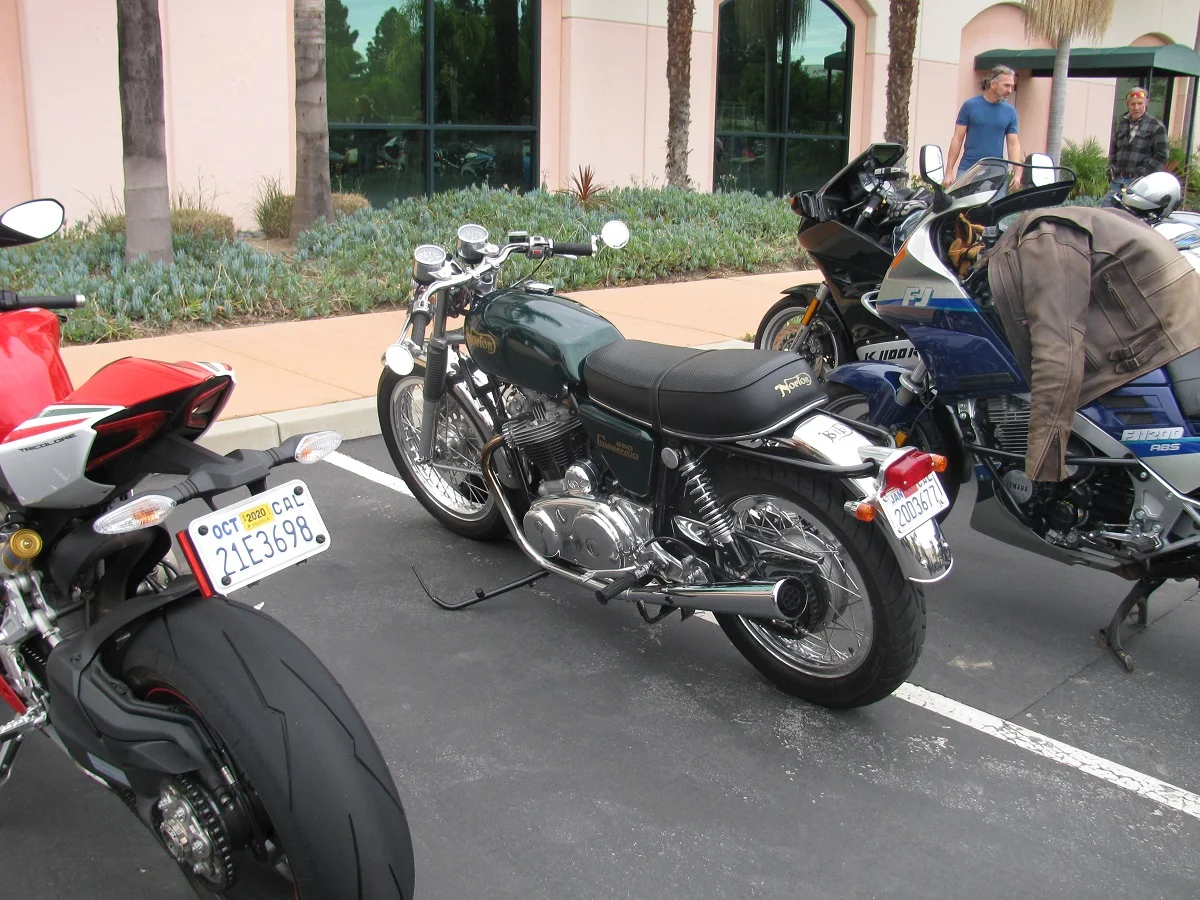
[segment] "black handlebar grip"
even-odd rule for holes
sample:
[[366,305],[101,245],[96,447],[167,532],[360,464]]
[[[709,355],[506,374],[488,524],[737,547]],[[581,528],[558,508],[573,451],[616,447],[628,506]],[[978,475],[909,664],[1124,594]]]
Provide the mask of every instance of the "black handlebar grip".
[[75,309],[80,308],[87,302],[83,295],[76,294],[68,296],[32,296],[22,295],[18,297],[17,309],[39,308],[49,310],[66,309]]
[[651,577],[648,566],[640,566],[632,572],[618,578],[603,587],[596,590],[595,595],[600,604],[606,604],[611,600],[628,590],[642,584]]
[[414,343],[418,345],[422,345],[424,341],[425,332],[430,320],[430,316],[428,312],[412,312],[411,321],[412,329],[411,338]]
[[557,256],[567,255],[576,256],[590,256],[595,252],[592,243],[583,244],[559,242],[553,242],[553,254]]

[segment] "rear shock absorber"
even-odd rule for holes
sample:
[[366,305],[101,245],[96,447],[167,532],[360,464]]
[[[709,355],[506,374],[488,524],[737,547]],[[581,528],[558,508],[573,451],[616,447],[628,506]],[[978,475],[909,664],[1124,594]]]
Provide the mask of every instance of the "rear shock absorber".
[[684,481],[684,492],[692,497],[700,518],[705,522],[714,541],[726,547],[734,543],[733,524],[731,515],[716,493],[709,475],[698,459],[690,458],[680,467],[679,474]]

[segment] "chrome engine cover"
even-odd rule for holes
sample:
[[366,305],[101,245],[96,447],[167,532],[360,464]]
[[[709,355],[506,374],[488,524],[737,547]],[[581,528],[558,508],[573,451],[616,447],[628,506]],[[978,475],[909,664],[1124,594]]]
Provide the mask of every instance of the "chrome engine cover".
[[622,569],[634,565],[637,551],[652,538],[652,509],[619,497],[605,497],[579,494],[553,497],[535,501],[523,519],[523,532],[530,543],[542,556],[557,557],[590,570]]

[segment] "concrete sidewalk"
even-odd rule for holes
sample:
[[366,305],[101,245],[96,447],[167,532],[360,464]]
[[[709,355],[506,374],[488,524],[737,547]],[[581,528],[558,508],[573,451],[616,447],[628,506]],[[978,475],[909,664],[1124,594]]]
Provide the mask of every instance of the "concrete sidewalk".
[[[374,400],[382,353],[397,337],[407,315],[402,310],[323,319],[201,331],[152,338],[64,348],[62,354],[74,384],[79,385],[105,364],[119,358],[133,356],[164,360],[220,361],[236,368],[238,386],[219,421],[202,442],[222,452],[236,447],[257,448],[271,446],[294,433],[332,427],[349,439],[379,433]],[[754,333],[762,316],[790,285],[820,280],[818,270],[572,292],[568,295],[608,318],[628,338],[685,346],[699,346],[740,340]]]

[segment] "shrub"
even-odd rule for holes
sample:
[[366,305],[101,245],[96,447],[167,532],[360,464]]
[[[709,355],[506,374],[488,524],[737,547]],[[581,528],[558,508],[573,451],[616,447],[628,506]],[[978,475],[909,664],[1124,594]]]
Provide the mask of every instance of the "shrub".
[[[143,261],[125,265],[123,233],[77,225],[53,239],[0,252],[0,284],[13,290],[39,294],[85,294],[90,305],[70,313],[63,334],[68,341],[89,342],[141,336],[177,328],[180,323],[220,324],[360,312],[404,303],[409,297],[412,248],[431,242],[453,249],[457,228],[468,221],[483,224],[500,243],[508,230],[522,230],[572,242],[599,233],[606,219],[621,218],[634,232],[627,248],[573,261],[550,262],[538,275],[566,290],[807,267],[807,258],[795,245],[796,219],[785,200],[738,192],[707,194],[633,187],[610,191],[607,210],[583,210],[569,197],[545,191],[527,193],[476,187],[396,202],[381,210],[364,209],[318,225],[298,238],[294,256],[258,252],[241,240],[228,241],[207,230],[198,236],[181,230],[174,235],[174,262],[166,266]],[[507,284],[532,271],[538,263],[518,258],[506,267]]]
[[605,205],[608,188],[595,180],[595,173],[593,167],[580,165],[577,173],[570,176],[568,180],[568,187],[558,192],[568,196],[580,207],[585,210],[595,209]]
[[[281,183],[278,178],[264,179],[258,190],[255,205],[255,216],[260,228],[268,238],[287,238],[290,234],[294,203],[294,195],[283,192]],[[371,207],[368,199],[364,194],[334,192],[331,196],[335,218],[338,213],[349,216]]]
[[293,195],[284,192],[281,181],[275,177],[264,179],[257,188],[254,210],[255,219],[267,238],[285,238],[289,236],[293,209]]
[[[197,238],[208,233],[229,240],[234,239],[235,231],[232,218],[216,211],[192,208],[171,208],[171,226],[173,235],[187,235]],[[96,226],[98,231],[111,235],[124,235],[126,224],[125,214],[121,213],[105,213],[100,215]]]
[[1102,197],[1107,191],[1109,183],[1107,175],[1108,158],[1098,139],[1093,136],[1081,144],[1067,139],[1061,155],[1061,165],[1074,170],[1078,179],[1070,197]]

